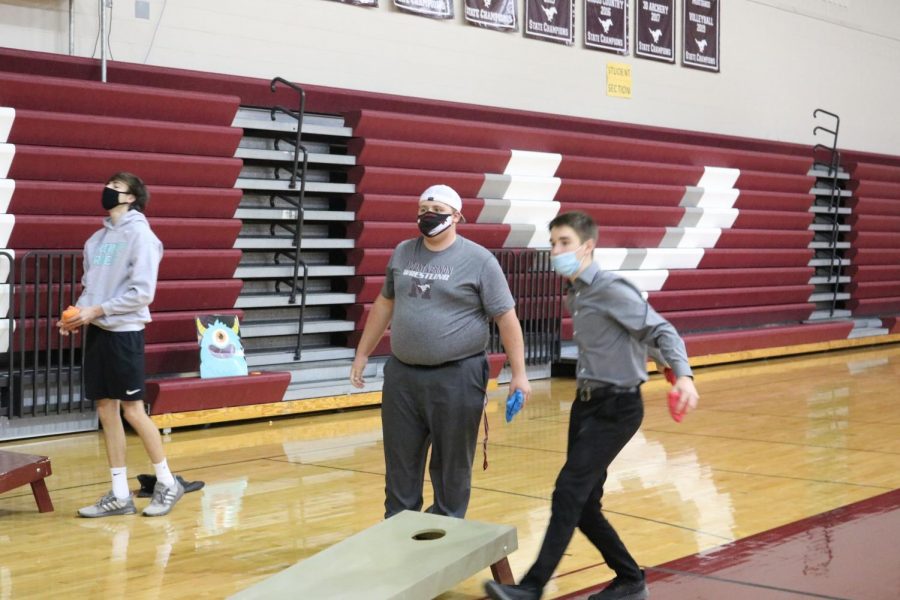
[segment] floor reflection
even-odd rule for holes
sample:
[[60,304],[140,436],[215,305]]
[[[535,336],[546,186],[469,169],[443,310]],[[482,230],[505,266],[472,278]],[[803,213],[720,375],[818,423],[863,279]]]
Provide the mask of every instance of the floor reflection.
[[198,538],[208,537],[221,535],[228,530],[237,527],[240,523],[240,515],[244,494],[248,486],[248,478],[244,477],[238,479],[216,482],[209,482],[202,489],[200,526],[197,534]]
[[329,438],[310,440],[288,441],[283,443],[284,454],[290,462],[303,463],[311,463],[351,457],[360,449],[373,447],[382,440],[382,431],[379,423],[376,428],[370,430],[348,435],[339,435]]
[[[708,464],[701,463],[695,451],[691,449],[668,451],[662,441],[649,439],[643,431],[638,431],[613,464],[605,488],[607,493],[612,494],[630,487],[637,483],[638,487],[676,509],[678,514],[677,521],[694,531],[697,552],[709,545],[709,536],[716,536],[724,540],[734,540],[736,524],[731,494],[720,490],[717,486],[713,468]],[[633,468],[617,468],[625,465],[637,465]]]

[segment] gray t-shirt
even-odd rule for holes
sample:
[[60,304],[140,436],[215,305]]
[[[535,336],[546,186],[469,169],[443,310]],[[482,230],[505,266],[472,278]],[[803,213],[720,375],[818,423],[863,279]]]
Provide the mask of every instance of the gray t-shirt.
[[497,261],[489,251],[470,240],[457,236],[455,242],[444,251],[434,252],[426,249],[422,237],[401,242],[393,253],[387,267],[386,278],[381,294],[394,302],[391,330],[391,351],[403,363],[419,365],[435,365],[467,357],[485,351],[489,337],[489,320],[509,311],[515,304],[504,275]]

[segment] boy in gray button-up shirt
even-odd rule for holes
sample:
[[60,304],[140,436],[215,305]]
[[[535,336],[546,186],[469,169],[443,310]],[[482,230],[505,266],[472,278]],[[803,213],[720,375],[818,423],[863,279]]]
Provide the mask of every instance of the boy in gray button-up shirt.
[[563,555],[576,527],[582,531],[601,553],[606,563],[617,574],[613,582],[590,600],[643,600],[648,597],[644,574],[601,511],[601,499],[609,465],[639,428],[644,413],[640,385],[647,380],[646,363],[649,349],[654,358],[670,365],[677,378],[673,388],[680,396],[678,412],[695,409],[698,399],[684,345],[675,328],[650,307],[637,288],[617,275],[601,271],[592,259],[598,228],[589,215],[578,212],[560,214],[550,224],[553,266],[558,273],[572,281],[567,300],[574,325],[574,337],[579,350],[577,370],[578,393],[571,410],[566,462],[557,479],[552,499],[551,518],[538,558],[519,585],[485,584],[487,594],[496,600],[537,600]]

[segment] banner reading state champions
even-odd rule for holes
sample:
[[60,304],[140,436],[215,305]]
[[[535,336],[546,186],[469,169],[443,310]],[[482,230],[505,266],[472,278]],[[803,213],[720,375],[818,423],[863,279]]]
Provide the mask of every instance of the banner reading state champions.
[[675,63],[674,18],[674,0],[636,0],[635,17],[635,56],[671,63]]
[[682,62],[683,66],[718,72],[720,71],[719,56],[720,45],[719,24],[719,0],[684,0],[682,37],[683,43],[683,51]]
[[402,10],[422,16],[438,19],[452,19],[454,15],[453,6],[453,0],[394,0],[394,5]]
[[534,38],[569,45],[574,45],[574,17],[573,0],[525,0],[525,26],[524,33],[525,37]]
[[584,43],[586,47],[624,55],[629,54],[628,29],[628,12],[629,0],[584,0],[585,14],[584,12],[585,34]]
[[464,0],[464,12],[465,20],[471,24],[486,28],[506,31],[517,30],[517,0]]

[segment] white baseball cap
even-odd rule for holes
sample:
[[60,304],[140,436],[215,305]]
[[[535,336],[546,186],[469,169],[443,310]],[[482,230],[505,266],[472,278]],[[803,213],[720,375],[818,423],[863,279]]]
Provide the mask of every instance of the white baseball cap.
[[462,215],[462,202],[458,193],[452,187],[442,184],[431,186],[424,191],[419,198],[419,202],[426,201],[433,201],[445,204],[461,214],[463,222],[465,219]]

